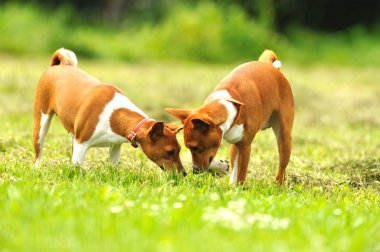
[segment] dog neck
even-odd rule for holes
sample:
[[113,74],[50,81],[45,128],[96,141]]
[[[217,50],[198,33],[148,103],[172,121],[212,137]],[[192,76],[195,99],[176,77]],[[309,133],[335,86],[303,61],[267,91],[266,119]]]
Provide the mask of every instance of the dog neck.
[[210,113],[209,115],[218,125],[224,134],[235,125],[240,114],[240,112],[231,100],[231,96],[227,90],[220,90],[210,94],[210,95],[206,101],[205,106],[213,108],[214,113]]
[[[112,131],[113,131],[117,134],[122,136],[128,139],[128,136],[135,130],[136,126],[140,123],[145,119],[149,119],[144,115],[142,115],[134,111],[129,110],[125,108],[121,108],[114,110],[110,118],[110,124]],[[138,143],[138,138],[139,140],[142,130],[137,130],[135,138],[134,136],[134,141]],[[144,128],[148,121],[141,126],[141,128]]]
[[219,125],[223,132],[224,133],[226,132],[233,127],[237,120],[238,116],[238,111],[233,103],[229,101],[221,99],[219,102],[221,104],[226,107],[227,113],[227,118],[225,122]]
[[238,111],[234,104],[231,102],[227,100],[223,99],[211,99],[206,102],[201,108],[198,112],[205,114],[214,121],[215,124],[218,125],[221,130],[223,135],[236,123],[236,119],[238,115]]

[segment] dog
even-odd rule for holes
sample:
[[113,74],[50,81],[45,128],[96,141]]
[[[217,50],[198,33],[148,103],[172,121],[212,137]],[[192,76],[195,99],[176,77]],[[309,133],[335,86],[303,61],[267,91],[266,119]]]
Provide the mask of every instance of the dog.
[[166,108],[167,112],[180,120],[184,127],[184,138],[186,147],[190,149],[193,162],[193,171],[197,173],[206,171],[216,154],[223,138],[230,143],[230,161],[233,169],[230,179],[230,184],[245,183],[251,150],[251,144],[257,132],[261,129],[272,128],[277,140],[279,156],[279,167],[276,179],[279,186],[285,181],[285,171],[291,155],[292,130],[294,117],[294,100],[290,84],[280,71],[281,64],[274,52],[266,49],[257,61],[249,62],[236,67],[230,74],[225,77],[208,97],[205,102],[200,108],[193,110]]
[[35,155],[34,160],[34,167],[39,166],[44,142],[53,115],[56,114],[61,121],[65,129],[71,134],[72,142],[72,164],[82,166],[87,150],[92,147],[110,147],[110,160],[113,165],[120,162],[121,144],[129,141],[135,148],[140,147],[147,157],[164,170],[175,170],[186,174],[179,156],[180,146],[176,138],[177,131],[181,129],[180,125],[167,124],[150,118],[127,98],[121,90],[112,85],[102,83],[98,80],[77,67],[78,63],[76,55],[72,51],[62,48],[54,53],[49,68],[44,72],[39,80],[35,91],[34,102],[34,124],[33,139]]

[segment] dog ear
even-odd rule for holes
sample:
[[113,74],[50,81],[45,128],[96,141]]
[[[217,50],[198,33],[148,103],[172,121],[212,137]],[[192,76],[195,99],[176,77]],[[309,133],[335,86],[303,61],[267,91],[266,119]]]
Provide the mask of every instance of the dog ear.
[[194,130],[196,130],[203,134],[207,133],[208,132],[210,128],[210,124],[207,122],[203,120],[199,119],[192,119],[191,121],[194,127]]
[[152,142],[156,142],[157,141],[162,137],[164,136],[164,122],[156,122],[151,128],[149,132],[149,136]]
[[171,131],[176,134],[181,130],[183,129],[183,126],[179,125],[175,123],[170,123],[172,124],[165,124],[167,128]]
[[179,109],[167,108],[164,110],[178,119],[181,120],[182,123],[184,123],[184,122],[191,112],[191,110]]

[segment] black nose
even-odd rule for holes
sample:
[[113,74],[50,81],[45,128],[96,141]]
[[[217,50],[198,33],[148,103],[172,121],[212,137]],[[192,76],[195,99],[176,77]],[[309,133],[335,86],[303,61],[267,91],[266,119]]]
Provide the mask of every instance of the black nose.
[[165,170],[163,166],[159,166],[163,172]]
[[187,176],[187,173],[184,169],[183,172],[182,172],[184,177]]

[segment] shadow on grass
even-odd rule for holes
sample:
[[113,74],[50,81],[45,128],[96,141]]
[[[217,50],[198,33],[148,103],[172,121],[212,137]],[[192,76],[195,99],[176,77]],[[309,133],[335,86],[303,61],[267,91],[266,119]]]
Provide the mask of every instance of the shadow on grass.
[[349,178],[347,181],[348,184],[353,187],[370,187],[374,186],[375,187],[380,188],[380,159],[371,158],[369,159],[362,159],[350,160],[339,163],[330,168],[331,170],[335,170],[342,173],[346,173]]
[[325,166],[318,163],[307,163],[307,169],[299,169],[288,171],[287,180],[287,184],[292,185],[320,186],[327,189],[333,187],[344,185],[354,188],[372,188],[380,190],[380,160],[375,158],[369,158],[365,159],[354,159],[338,162],[331,165]]

